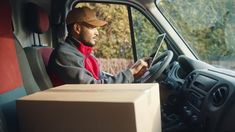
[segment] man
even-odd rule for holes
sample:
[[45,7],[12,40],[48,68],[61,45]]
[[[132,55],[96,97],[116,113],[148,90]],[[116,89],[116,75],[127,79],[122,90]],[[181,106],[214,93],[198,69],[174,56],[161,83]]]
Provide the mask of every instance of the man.
[[66,20],[68,35],[65,41],[61,43],[56,47],[51,56],[49,63],[49,71],[55,75],[56,73],[57,79],[57,85],[58,83],[58,77],[61,84],[62,83],[74,83],[91,84],[102,83],[100,84],[111,83],[133,83],[134,79],[139,77],[144,74],[148,66],[148,64],[143,60],[139,60],[129,69],[125,70],[114,76],[100,71],[98,63],[96,59],[92,53],[92,49],[95,45],[98,38],[99,33],[98,32],[97,27],[101,27],[107,24],[107,22],[100,20],[96,17],[96,12],[88,7],[82,7],[78,8],[75,8],[68,13]]

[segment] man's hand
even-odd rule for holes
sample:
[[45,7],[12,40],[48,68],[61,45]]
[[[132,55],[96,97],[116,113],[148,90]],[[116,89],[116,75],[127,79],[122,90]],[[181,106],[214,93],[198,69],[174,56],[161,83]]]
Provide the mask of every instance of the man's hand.
[[149,69],[151,64],[152,63],[153,59],[152,57],[146,57],[144,58],[143,58],[146,63],[147,61],[148,67]]
[[142,59],[141,59],[137,61],[130,69],[131,72],[134,77],[137,78],[141,77],[147,70],[148,66],[148,63]]

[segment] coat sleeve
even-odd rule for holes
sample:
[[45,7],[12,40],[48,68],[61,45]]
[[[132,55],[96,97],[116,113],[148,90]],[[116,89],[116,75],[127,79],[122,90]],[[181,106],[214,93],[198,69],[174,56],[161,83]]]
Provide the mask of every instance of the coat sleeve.
[[77,51],[74,47],[70,46],[62,46],[62,47],[54,51],[55,53],[53,54],[52,61],[53,68],[54,70],[65,83],[69,83],[90,84],[99,84],[118,83],[131,83],[135,80],[129,69],[125,70],[114,76],[108,75],[103,76],[100,80],[96,80],[93,76],[89,71],[85,69],[84,64],[84,58],[82,54],[77,52]]

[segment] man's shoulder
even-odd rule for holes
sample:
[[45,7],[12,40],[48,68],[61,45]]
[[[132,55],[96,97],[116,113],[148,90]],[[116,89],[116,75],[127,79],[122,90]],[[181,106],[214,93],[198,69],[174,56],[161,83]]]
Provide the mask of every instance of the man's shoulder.
[[61,41],[55,49],[58,55],[59,54],[73,54],[77,56],[83,56],[81,52],[80,54],[80,51],[77,50],[76,46],[65,41]]
[[55,49],[59,52],[62,51],[69,51],[67,50],[72,51],[76,51],[76,47],[73,45],[65,41],[60,41],[62,42],[59,42]]
[[68,43],[70,42],[63,41],[61,41],[59,42],[57,47],[60,48],[71,48],[75,49],[76,47],[72,44]]

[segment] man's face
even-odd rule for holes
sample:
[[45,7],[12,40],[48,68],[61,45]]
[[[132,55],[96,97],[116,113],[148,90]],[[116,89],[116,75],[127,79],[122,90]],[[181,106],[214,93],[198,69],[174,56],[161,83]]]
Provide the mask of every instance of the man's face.
[[81,30],[80,31],[79,40],[83,42],[84,43],[89,46],[93,46],[95,45],[98,38],[99,33],[98,32],[97,28],[89,25],[82,25],[84,24],[80,25]]

